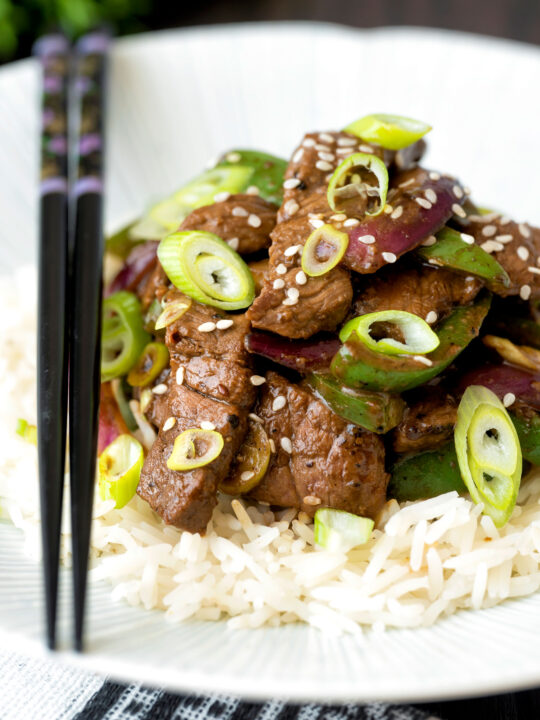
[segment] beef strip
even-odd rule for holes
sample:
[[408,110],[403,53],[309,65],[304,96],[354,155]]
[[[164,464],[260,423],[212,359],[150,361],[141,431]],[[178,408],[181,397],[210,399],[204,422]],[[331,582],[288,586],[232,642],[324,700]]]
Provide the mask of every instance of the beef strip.
[[[226,477],[232,460],[238,451],[247,428],[247,420],[244,412],[236,406],[209,398],[171,380],[169,384],[167,415],[175,418],[176,422],[172,428],[165,430],[162,425],[157,437],[144,463],[137,492],[167,523],[192,532],[204,532],[215,506],[218,483]],[[189,471],[175,471],[168,468],[166,463],[172,452],[175,438],[185,430],[199,427],[203,420],[211,421],[224,439],[224,446],[219,456],[208,465]]]
[[452,437],[457,419],[457,403],[452,396],[438,390],[426,387],[412,405],[408,407],[401,422],[392,433],[393,447],[397,453],[418,452],[434,448]]
[[[321,506],[333,507],[362,515],[374,516],[384,503],[388,477],[384,468],[384,445],[378,436],[344,421],[304,388],[289,382],[277,373],[268,372],[255,412],[261,419],[269,438],[273,439],[276,449],[265,477],[251,493],[254,498],[279,506],[300,508],[311,515]],[[275,404],[278,397],[283,397],[286,403],[280,408],[280,401]]]
[[540,297],[540,277],[538,273],[540,256],[540,229],[531,226],[526,223],[517,223],[498,213],[491,213],[487,215],[470,215],[466,218],[458,220],[462,230],[472,235],[477,243],[497,260],[507,272],[511,281],[510,287],[498,290],[498,294],[505,296],[518,295],[524,300]]
[[225,200],[198,208],[188,215],[180,226],[179,231],[194,230],[211,232],[228,242],[230,246],[241,254],[251,254],[270,246],[270,234],[276,223],[277,207],[258,196],[246,194],[229,195]]
[[423,319],[427,319],[429,312],[435,312],[437,316],[434,323],[449,314],[456,305],[466,305],[472,302],[483,285],[479,280],[471,276],[464,276],[445,269],[424,266],[420,267],[401,268],[393,267],[381,270],[367,280],[362,279],[353,308],[353,316],[386,310],[403,310],[417,315]]

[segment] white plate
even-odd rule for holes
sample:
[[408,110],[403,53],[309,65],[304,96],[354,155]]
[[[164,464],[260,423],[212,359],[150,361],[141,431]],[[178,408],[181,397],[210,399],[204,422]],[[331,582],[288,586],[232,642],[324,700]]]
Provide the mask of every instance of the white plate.
[[[505,209],[518,218],[540,224],[538,196],[540,52],[533,47],[451,33],[405,29],[362,31],[303,23],[231,26],[144,35],[116,43],[113,51],[108,136],[108,224],[111,229],[136,216],[150,200],[174,189],[220,151],[235,145],[288,154],[306,129],[330,129],[370,111],[398,112],[430,121],[435,126],[428,165],[454,172],[476,191],[475,197],[483,204]],[[106,586],[93,587],[89,603],[88,654],[78,657],[62,652],[62,660],[125,679],[165,685],[175,689],[236,693],[248,697],[286,697],[302,700],[421,700],[495,692],[540,684],[540,594],[479,612],[461,612],[429,629],[389,631],[381,635],[366,633],[362,638],[330,637],[301,625],[250,631],[231,631],[222,623],[165,624],[161,614],[112,603]],[[32,60],[0,70],[0,159],[0,268],[5,272],[35,257],[38,129],[38,73]],[[0,636],[3,646],[39,654],[41,634],[40,567],[24,558],[20,534],[10,526],[0,523]]]

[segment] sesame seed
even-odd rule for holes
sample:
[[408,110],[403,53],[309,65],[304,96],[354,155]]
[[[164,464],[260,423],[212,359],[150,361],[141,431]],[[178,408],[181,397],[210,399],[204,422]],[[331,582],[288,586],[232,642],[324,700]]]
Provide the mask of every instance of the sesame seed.
[[468,186],[466,186],[463,188],[465,195],[470,196],[472,191],[471,190]]
[[296,274],[295,279],[296,283],[300,285],[305,285],[307,282],[307,277],[304,271],[301,270]]
[[433,235],[430,235],[426,240],[422,242],[422,246],[428,247],[433,245],[437,242],[437,238]]
[[464,218],[466,217],[466,213],[460,205],[456,203],[454,203],[451,208],[454,214],[455,214],[459,217]]
[[215,323],[210,321],[211,322],[206,322],[198,326],[198,330],[205,333],[214,331],[216,329],[216,325]]
[[234,250],[238,250],[239,244],[239,239],[238,237],[234,237],[227,240],[227,244]]
[[413,355],[412,358],[426,365],[427,366],[432,366],[433,362],[428,358],[427,358],[422,355]]
[[364,153],[373,154],[374,150],[370,145],[369,145],[364,144],[359,146],[359,151],[363,152]]
[[185,372],[185,368],[181,365],[176,372],[176,383],[181,386],[184,382]]
[[250,214],[247,221],[249,226],[256,228],[260,227],[262,223],[262,221],[260,217],[254,214]]
[[276,268],[276,273],[280,275],[282,275],[286,274],[287,270],[286,266],[282,263],[280,263]]
[[501,217],[499,221],[499,225],[504,225],[508,224],[511,220],[511,219],[509,216],[505,215]]
[[509,392],[504,395],[503,399],[503,403],[504,407],[509,407],[515,402],[516,398],[516,397],[513,393]]
[[296,288],[292,287],[287,290],[287,294],[289,297],[297,300],[299,297],[299,290]]
[[528,238],[531,236],[531,232],[527,225],[523,223],[519,223],[518,228],[520,233],[523,237]]
[[299,148],[294,154],[292,158],[293,163],[298,163],[301,159],[302,158],[304,153],[304,149],[303,148]]
[[344,225],[344,227],[352,227],[358,224],[359,224],[360,221],[358,219],[354,218],[349,218],[343,223]]
[[299,206],[297,202],[294,200],[290,199],[284,204],[283,208],[285,212],[289,215],[293,215],[299,210]]
[[330,143],[334,143],[335,141],[333,136],[327,133],[324,132],[319,134],[319,136],[318,136],[321,141]]
[[297,178],[290,178],[286,180],[285,180],[283,184],[283,188],[286,189],[293,189],[300,185],[301,181]]
[[323,226],[324,224],[325,223],[321,220],[316,218],[313,218],[309,220],[309,221],[312,227],[316,229]]
[[217,428],[216,427],[214,423],[210,421],[205,420],[200,423],[200,428],[204,430],[211,431],[215,430]]
[[390,252],[384,252],[383,251],[382,256],[385,261],[389,263],[393,263],[397,261],[397,257],[394,253]]
[[397,206],[399,207],[395,208],[391,214],[391,219],[396,219],[400,218],[403,213],[403,206]]
[[490,237],[494,236],[497,232],[497,230],[496,226],[492,225],[488,225],[484,227],[483,227],[481,233],[482,231],[482,235],[486,237]]
[[161,395],[167,392],[167,385],[163,383],[157,385],[152,388],[152,392],[157,395]]
[[176,418],[171,416],[171,417],[167,418],[167,419],[163,425],[162,429],[163,431],[167,431],[171,429],[175,424],[176,422]]
[[433,189],[429,188],[424,192],[426,199],[432,203],[436,203],[437,201],[437,195]]
[[289,257],[293,256],[300,250],[302,246],[300,245],[293,245],[289,247],[284,251],[284,257]]
[[429,178],[432,180],[436,181],[440,180],[441,175],[437,172],[432,171],[432,172],[429,173]]
[[251,384],[255,386],[259,386],[265,383],[266,381],[265,377],[258,375],[251,375],[250,380]]
[[516,251],[519,258],[523,261],[527,261],[529,257],[529,250],[524,246],[519,246]]
[[392,205],[388,204],[387,203],[383,209],[383,212],[386,214],[390,214],[392,213],[394,209]]
[[328,171],[332,170],[333,166],[328,162],[323,160],[318,160],[315,165],[316,168],[322,171]]
[[492,242],[491,240],[493,250],[497,252],[501,251],[504,249],[504,245],[500,243],[495,240],[493,240]]
[[421,197],[417,197],[416,199],[415,197],[415,202],[423,208],[426,209],[430,209],[432,208],[432,204],[427,200],[426,199]]
[[217,330],[224,330],[230,328],[234,323],[235,322],[231,319],[224,319],[217,321],[216,326]]
[[495,251],[495,249],[494,245],[495,241],[489,240],[487,240],[480,245],[481,249],[490,254]]
[[342,148],[337,148],[336,150],[336,154],[339,155],[344,156],[351,155],[354,151],[354,149],[349,147],[346,147]]
[[248,414],[248,418],[252,419],[253,421],[262,423],[263,421],[261,417],[252,412]]
[[273,401],[272,406],[272,410],[274,411],[278,411],[284,408],[286,404],[286,398],[282,395],[278,395]]
[[462,241],[469,245],[473,245],[475,241],[474,237],[471,235],[464,233],[460,234]]
[[292,454],[292,443],[289,437],[282,437],[280,440],[280,444],[283,450],[287,453]]
[[333,153],[323,152],[319,152],[318,156],[321,160],[331,162],[335,160],[335,156]]
[[520,292],[519,293],[521,298],[525,301],[529,299],[531,294],[531,288],[529,285],[525,284],[520,288]]
[[250,195],[257,196],[260,194],[259,188],[257,186],[251,185],[253,186],[249,186],[245,192]]
[[399,184],[400,189],[401,188],[404,188],[414,183],[415,182],[414,178],[411,178]]
[[319,143],[318,143],[313,147],[319,152],[329,152],[331,149],[328,145]]
[[509,234],[504,234],[502,235],[496,235],[494,239],[499,242],[504,243],[508,243],[513,241],[513,235]]
[[235,206],[232,211],[232,215],[238,217],[247,217],[249,213],[246,209],[240,206]]
[[307,138],[303,141],[303,145],[306,147],[313,147],[316,143],[316,141],[312,138]]
[[337,142],[338,146],[345,147],[349,147],[353,146],[357,144],[357,140],[354,138],[345,137],[341,137],[336,140],[338,141]]
[[375,243],[375,237],[372,235],[367,234],[356,239],[365,244],[371,244]]
[[285,285],[285,283],[283,279],[281,278],[277,278],[273,283],[273,288],[278,290],[283,288]]
[[540,268],[535,267],[533,266],[529,266],[528,269],[528,271],[534,274],[539,274],[540,276]]
[[321,504],[322,500],[318,497],[310,495],[303,497],[303,503],[307,505],[314,506]]
[[442,266],[442,263],[434,258],[430,258],[429,260],[428,258],[428,263],[435,266]]
[[228,162],[235,163],[239,162],[241,159],[241,155],[237,152],[232,152],[227,154],[226,158]]
[[255,473],[252,471],[245,471],[241,473],[240,478],[243,482],[249,480],[255,476]]
[[428,324],[433,324],[437,321],[438,317],[437,313],[433,310],[428,312],[425,319]]
[[225,201],[230,197],[230,193],[226,191],[218,193],[214,196],[214,200],[216,203]]
[[288,306],[292,306],[297,304],[298,303],[298,299],[293,297],[286,297],[288,298],[284,299],[282,304]]
[[463,190],[457,185],[454,185],[452,189],[454,194],[456,198],[460,199],[463,198],[464,192],[463,194]]
[[335,214],[330,217],[331,220],[339,222],[344,221],[347,219],[347,215],[343,213],[337,213],[339,214]]
[[269,442],[270,448],[272,453],[274,453],[276,452],[276,448],[274,440],[271,438],[270,437]]

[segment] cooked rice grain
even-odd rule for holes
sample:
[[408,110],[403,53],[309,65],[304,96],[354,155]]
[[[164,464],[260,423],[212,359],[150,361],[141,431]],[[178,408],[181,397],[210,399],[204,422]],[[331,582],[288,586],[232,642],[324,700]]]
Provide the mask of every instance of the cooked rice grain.
[[[387,506],[369,543],[346,554],[317,550],[314,546],[313,526],[306,515],[289,509],[273,513],[263,504],[247,506],[242,501],[221,497],[204,537],[165,526],[158,517],[138,496],[120,511],[96,494],[91,553],[91,582],[106,581],[112,585],[112,599],[148,608],[161,608],[172,623],[194,618],[211,621],[227,618],[231,627],[248,628],[302,621],[326,631],[359,633],[364,625],[381,631],[388,627],[415,627],[429,624],[459,609],[489,607],[507,598],[531,594],[540,588],[540,471],[535,471],[522,485],[515,512],[505,528],[497,530],[489,518],[481,515],[481,508],[453,492],[427,501]],[[0,278],[0,343],[3,350],[0,363],[2,453],[0,463],[0,508],[24,533],[25,551],[38,559],[40,543],[36,450],[13,432],[19,416],[35,423],[35,269],[25,267],[10,278]],[[63,527],[62,558],[64,563],[70,565],[69,526]]]

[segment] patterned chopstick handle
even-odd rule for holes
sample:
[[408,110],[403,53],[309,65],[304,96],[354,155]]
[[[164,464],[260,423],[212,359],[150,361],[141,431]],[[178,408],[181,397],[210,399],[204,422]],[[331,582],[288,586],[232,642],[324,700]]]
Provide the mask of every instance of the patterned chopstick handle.
[[62,34],[52,34],[41,37],[34,46],[34,53],[40,60],[43,73],[41,151],[41,180],[40,189],[42,196],[49,193],[68,192],[68,123],[67,119],[69,74],[70,70],[70,43]]
[[82,37],[77,44],[77,57],[75,89],[77,105],[80,109],[78,141],[78,163],[76,180],[73,195],[77,196],[87,193],[101,193],[103,188],[103,137],[104,107],[106,90],[104,81],[106,56],[110,41],[109,35],[103,32],[94,32]]

